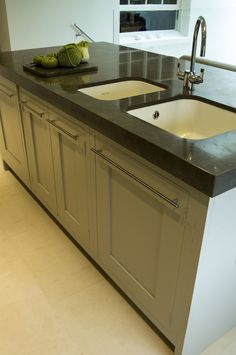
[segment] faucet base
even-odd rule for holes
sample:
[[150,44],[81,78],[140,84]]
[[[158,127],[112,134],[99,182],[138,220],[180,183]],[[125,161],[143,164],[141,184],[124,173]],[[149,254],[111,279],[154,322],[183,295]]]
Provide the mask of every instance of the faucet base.
[[180,63],[178,63],[178,67],[177,76],[179,79],[183,80],[183,86],[184,92],[192,93],[194,85],[192,84],[199,84],[203,82],[204,74],[204,69],[201,69],[200,74],[201,75],[196,75],[195,73],[188,70],[182,71],[180,71]]

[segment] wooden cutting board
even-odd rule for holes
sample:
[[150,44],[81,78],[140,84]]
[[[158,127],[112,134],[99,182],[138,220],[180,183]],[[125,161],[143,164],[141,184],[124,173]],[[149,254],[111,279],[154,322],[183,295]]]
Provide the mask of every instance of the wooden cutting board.
[[92,64],[88,63],[81,63],[76,67],[69,68],[65,67],[47,68],[42,68],[44,67],[37,66],[33,63],[28,63],[23,65],[23,69],[38,76],[43,77],[52,77],[56,76],[72,74],[77,73],[82,73],[91,71],[95,71],[99,68],[98,67]]

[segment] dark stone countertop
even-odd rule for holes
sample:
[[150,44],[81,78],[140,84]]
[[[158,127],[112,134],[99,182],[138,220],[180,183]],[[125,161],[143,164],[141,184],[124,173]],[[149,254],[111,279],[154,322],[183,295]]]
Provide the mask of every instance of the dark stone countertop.
[[[30,62],[34,55],[47,53],[59,49],[55,48],[37,49],[0,53],[0,74],[15,83],[72,116],[173,175],[207,195],[211,197],[218,195],[236,186],[236,130],[207,139],[199,140],[186,140],[173,135],[127,114],[126,110],[132,108],[180,97],[200,99],[231,110],[236,112],[236,72],[229,71],[203,65],[205,69],[204,83],[196,85],[192,95],[183,95],[183,82],[176,78],[177,58],[169,57],[125,47],[101,42],[92,44],[90,48],[90,63],[98,66],[98,71],[48,78],[40,78],[24,71],[22,65]],[[95,99],[77,91],[79,88],[108,81],[120,80],[124,78],[130,78],[141,79],[166,85],[168,89],[161,92],[112,101],[103,101]],[[182,69],[189,69],[189,62],[182,61]],[[200,67],[196,64],[196,72],[200,71]]]

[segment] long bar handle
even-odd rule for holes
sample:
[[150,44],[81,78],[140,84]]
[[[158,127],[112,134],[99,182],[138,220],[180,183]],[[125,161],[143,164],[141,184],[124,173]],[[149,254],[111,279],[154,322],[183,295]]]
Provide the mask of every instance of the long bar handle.
[[9,98],[13,98],[12,97],[16,95],[12,93],[7,93],[6,91],[1,88],[0,89],[1,94],[2,93]]
[[44,112],[39,112],[33,108],[29,105],[28,104],[27,102],[23,102],[22,100],[22,104],[25,109],[30,112],[41,118],[47,113]]
[[71,138],[76,141],[78,140],[79,136],[78,134],[73,134],[69,132],[65,129],[59,125],[57,124],[55,120],[48,120],[53,126],[63,133]]
[[151,186],[128,171],[102,153],[103,151],[99,149],[99,150],[93,149],[95,148],[90,148],[92,152],[99,156],[101,158],[109,163],[130,177],[143,186],[162,199],[176,208],[179,208],[178,200],[176,199],[171,199],[166,196],[159,191],[155,189]]

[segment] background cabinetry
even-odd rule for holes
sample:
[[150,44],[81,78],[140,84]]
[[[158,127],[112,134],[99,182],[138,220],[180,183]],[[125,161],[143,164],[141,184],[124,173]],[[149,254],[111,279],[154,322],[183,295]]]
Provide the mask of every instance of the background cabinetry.
[[86,133],[83,129],[68,123],[57,115],[51,113],[51,127],[52,139],[53,157],[55,172],[55,177],[58,206],[58,215],[63,224],[68,227],[72,235],[87,251],[90,247],[88,201],[88,163],[86,157]]
[[21,102],[29,163],[32,191],[42,202],[59,220],[63,225],[71,234],[86,250],[90,251],[89,221],[88,204],[88,163],[86,157],[86,134],[85,130],[78,126],[68,122],[68,118],[65,118],[47,107],[44,103],[23,92],[21,94]]
[[1,139],[0,139],[2,159],[7,163],[26,185],[29,185],[29,178],[27,160],[25,148],[24,143],[24,137],[23,133],[21,117],[20,112],[18,101],[18,94],[16,86],[12,83],[5,79],[0,78],[0,110],[1,130],[0,128]]
[[24,126],[26,137],[26,141],[28,156],[32,190],[35,195],[52,211],[56,212],[56,197],[54,179],[54,173],[51,148],[50,128],[49,123],[47,108],[30,97],[22,95],[21,103],[24,120]]

